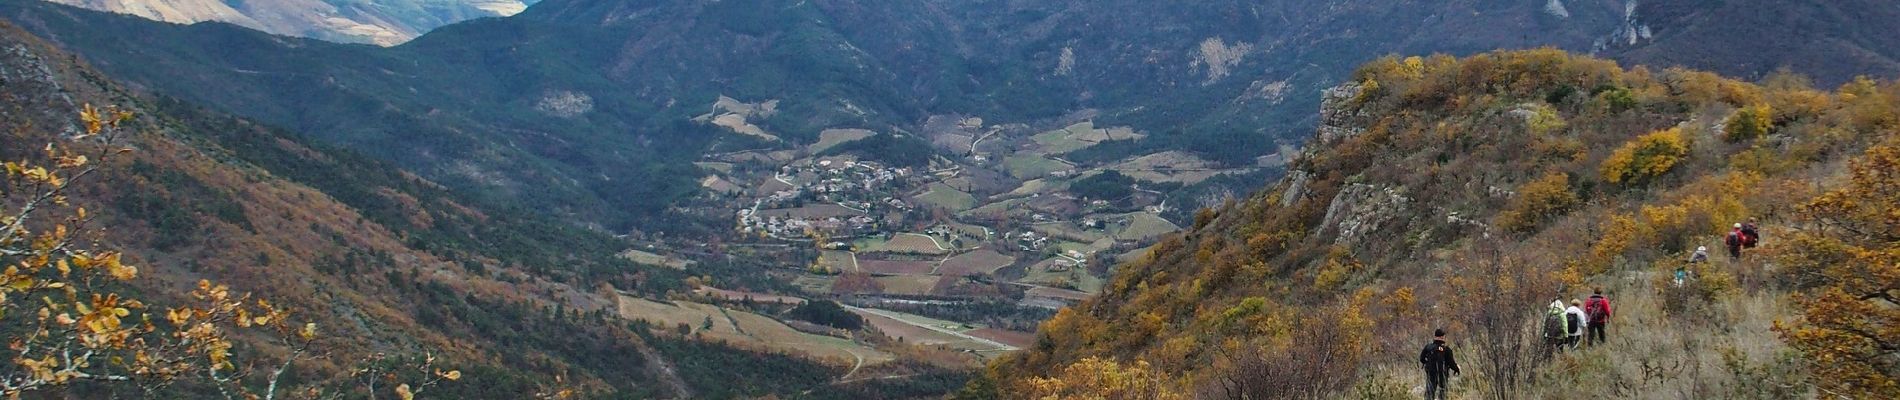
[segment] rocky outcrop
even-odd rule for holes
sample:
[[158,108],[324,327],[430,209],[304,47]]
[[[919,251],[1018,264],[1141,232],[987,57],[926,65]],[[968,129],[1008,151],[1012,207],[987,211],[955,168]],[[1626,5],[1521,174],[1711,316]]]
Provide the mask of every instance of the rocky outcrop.
[[1307,185],[1313,175],[1303,170],[1295,170],[1289,172],[1284,179],[1284,189],[1278,202],[1281,207],[1289,207],[1295,204],[1306,196]]
[[563,118],[570,118],[581,115],[593,110],[594,106],[593,98],[584,93],[568,91],[555,91],[546,94],[535,106],[536,110],[548,115]]
[[1364,132],[1364,128],[1356,125],[1354,118],[1363,114],[1357,107],[1353,107],[1351,103],[1358,98],[1364,89],[1360,83],[1348,82],[1322,91],[1322,98],[1319,124],[1317,129],[1316,148],[1333,145]]
[[1334,244],[1349,247],[1359,243],[1366,235],[1377,230],[1380,226],[1406,212],[1410,199],[1393,187],[1364,184],[1351,184],[1342,189],[1334,198],[1320,226],[1320,231],[1332,230],[1336,232]]

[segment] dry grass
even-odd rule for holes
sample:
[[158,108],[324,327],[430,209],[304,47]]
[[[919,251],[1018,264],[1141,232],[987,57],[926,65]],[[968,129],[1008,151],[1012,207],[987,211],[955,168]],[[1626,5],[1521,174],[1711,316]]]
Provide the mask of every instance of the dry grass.
[[[1534,371],[1532,379],[1519,393],[1506,394],[1501,398],[1570,399],[1638,398],[1643,399],[1767,399],[1812,397],[1796,355],[1773,332],[1774,317],[1794,314],[1781,292],[1769,291],[1731,293],[1703,306],[1700,312],[1671,314],[1664,311],[1665,293],[1654,284],[1649,273],[1630,273],[1607,288],[1616,312],[1607,331],[1607,344],[1558,354]],[[1422,394],[1422,374],[1408,353],[1399,360],[1370,368],[1366,376],[1346,397],[1366,399],[1413,398]],[[1476,365],[1483,356],[1453,338],[1465,374],[1453,380],[1451,398],[1497,398],[1484,392],[1487,379]]]

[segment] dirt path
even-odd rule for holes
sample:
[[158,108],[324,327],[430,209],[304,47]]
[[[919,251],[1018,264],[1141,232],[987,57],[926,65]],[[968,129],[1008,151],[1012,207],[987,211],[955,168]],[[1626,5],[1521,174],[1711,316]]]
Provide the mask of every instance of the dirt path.
[[997,129],[990,129],[990,133],[985,133],[981,136],[977,136],[977,140],[972,140],[969,143],[969,154],[977,154],[977,144],[982,144],[982,140],[991,136],[996,136],[996,133],[1001,133],[1001,127],[997,127]]
[[855,363],[847,373],[839,378],[840,381],[849,381],[849,379],[861,369],[865,362],[863,357],[855,352],[847,350],[847,352],[853,355],[856,359]]

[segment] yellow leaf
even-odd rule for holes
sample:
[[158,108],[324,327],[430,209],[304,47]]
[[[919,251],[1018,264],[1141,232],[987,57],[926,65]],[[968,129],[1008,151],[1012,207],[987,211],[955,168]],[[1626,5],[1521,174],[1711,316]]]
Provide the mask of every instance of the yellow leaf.
[[306,323],[303,328],[299,333],[300,337],[305,340],[313,340],[316,334],[317,325],[313,322],[311,323]]
[[88,103],[82,107],[80,114],[80,118],[88,134],[97,134],[102,130],[104,122],[98,110]]
[[443,377],[449,380],[453,381],[457,380],[461,377],[461,373],[457,370],[451,370],[442,375]]
[[189,311],[178,309],[172,309],[167,312],[167,319],[175,326],[182,327],[187,323],[191,315]]
[[413,400],[414,395],[411,390],[408,384],[402,384],[396,387],[395,391],[399,398],[403,400]]

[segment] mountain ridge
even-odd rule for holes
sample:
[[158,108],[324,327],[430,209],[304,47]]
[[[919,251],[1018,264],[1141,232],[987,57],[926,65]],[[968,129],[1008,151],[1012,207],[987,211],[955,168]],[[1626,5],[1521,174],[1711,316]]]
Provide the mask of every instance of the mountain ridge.
[[533,4],[534,0],[377,1],[365,2],[337,0],[48,0],[63,4],[110,12],[134,15],[158,21],[185,24],[208,22],[228,23],[277,34],[351,43],[360,43],[390,46],[400,44],[438,27],[474,18],[510,16]]
[[[1312,122],[1313,96],[1355,65],[1381,54],[1472,53],[1506,47],[1556,46],[1666,65],[1678,63],[1755,77],[1802,59],[1849,66],[1805,68],[1826,83],[1840,83],[1859,73],[1896,71],[1879,57],[1847,59],[1798,57],[1798,47],[1781,46],[1766,55],[1679,57],[1702,40],[1676,39],[1679,31],[1698,36],[1750,4],[1692,6],[1629,2],[1572,4],[1560,18],[1540,4],[1297,2],[1250,4],[1211,2],[1179,7],[1142,2],[866,2],[835,0],[763,4],[565,0],[543,2],[514,17],[472,21],[447,27],[393,49],[354,48],[254,35],[227,28],[154,26],[25,4],[8,8],[10,17],[140,85],[333,141],[393,161],[458,189],[547,208],[553,213],[622,231],[693,195],[689,152],[653,152],[654,145],[712,152],[770,145],[731,138],[686,122],[721,95],[749,102],[779,99],[786,109],[761,126],[796,142],[810,141],[824,128],[913,131],[934,115],[980,116],[993,121],[1033,123],[1093,110],[1102,125],[1125,125],[1154,134],[1153,139],[1099,146],[1073,158],[1104,158],[1180,149],[1229,166],[1250,164],[1284,145],[1297,145]],[[1771,25],[1718,36],[1725,43],[1782,43],[1793,26]],[[533,111],[540,101],[584,98],[589,111],[565,117]],[[1858,35],[1840,43],[1870,54],[1896,54],[1875,36]],[[1806,13],[1825,26],[1862,26],[1849,20],[1883,13]],[[109,26],[139,34],[103,35],[80,26]],[[297,104],[286,103],[281,92],[300,93]],[[223,54],[211,54],[195,43],[215,44]]]

